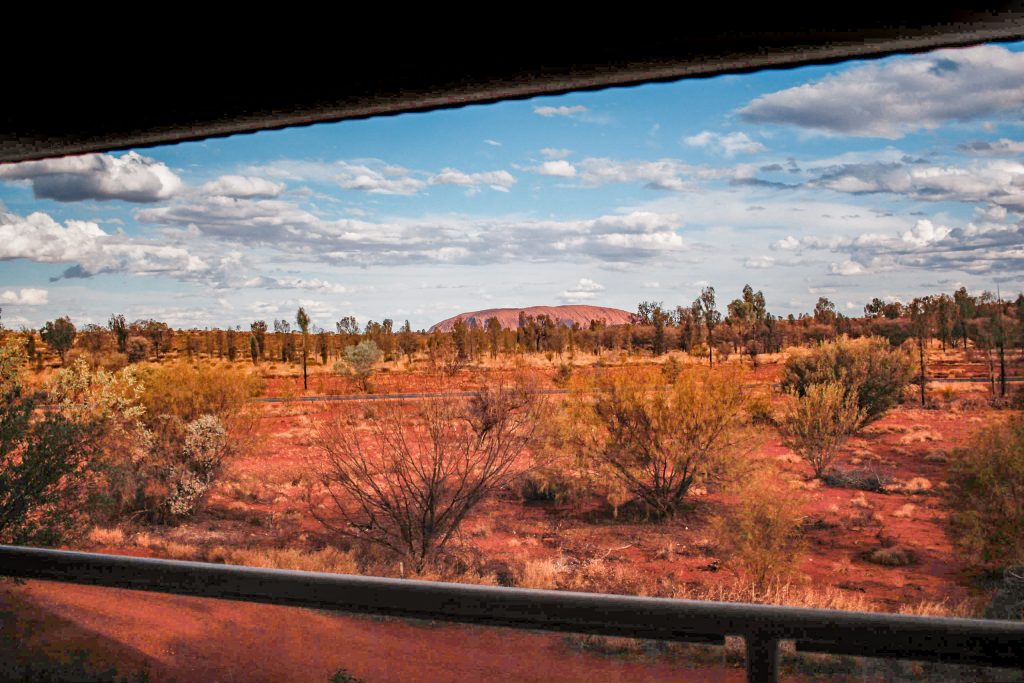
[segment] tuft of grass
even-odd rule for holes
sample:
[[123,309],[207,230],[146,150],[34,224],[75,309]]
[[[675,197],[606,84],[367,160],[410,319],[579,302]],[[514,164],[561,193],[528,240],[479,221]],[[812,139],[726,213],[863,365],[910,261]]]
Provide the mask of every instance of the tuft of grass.
[[823,478],[824,482],[829,486],[837,488],[847,488],[873,492],[883,492],[886,486],[892,483],[892,478],[871,469],[860,469],[846,470],[836,469],[827,473]]
[[96,526],[89,532],[88,539],[91,543],[101,546],[120,546],[124,544],[126,539],[125,535],[122,529],[118,527],[108,528],[100,527]]
[[900,546],[894,546],[887,548],[880,548],[866,553],[862,556],[865,560],[874,564],[891,567],[899,567],[912,565],[917,562],[916,554],[910,549]]

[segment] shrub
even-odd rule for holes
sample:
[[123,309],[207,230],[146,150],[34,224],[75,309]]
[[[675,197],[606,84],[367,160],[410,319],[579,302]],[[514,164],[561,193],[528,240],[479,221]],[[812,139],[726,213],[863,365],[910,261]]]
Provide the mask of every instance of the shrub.
[[1024,562],[1024,416],[1016,415],[1006,422],[989,425],[974,434],[965,447],[954,450],[950,457],[947,497],[951,510],[949,517],[952,540],[968,562],[981,567],[996,568]]
[[872,492],[885,492],[885,487],[892,483],[892,478],[887,475],[882,474],[870,469],[854,469],[850,470],[834,469],[825,474],[823,478],[824,483],[832,487],[856,489]]
[[853,341],[842,339],[820,345],[811,351],[790,357],[787,361],[782,376],[782,390],[804,396],[812,385],[837,382],[843,386],[846,393],[856,397],[857,405],[863,413],[858,428],[878,419],[890,408],[900,401],[904,389],[909,383],[915,372],[911,358],[905,351],[891,348],[884,339],[870,338]]
[[78,420],[58,410],[36,412],[45,399],[43,394],[26,390],[20,382],[20,369],[25,359],[20,340],[8,340],[0,350],[0,543],[13,544],[56,545],[85,530],[81,507],[99,448],[97,426],[93,420]]
[[174,416],[186,422],[190,422],[204,415],[212,415],[226,421],[244,412],[248,401],[261,393],[263,388],[260,378],[243,367],[225,366],[208,363],[197,365],[181,362],[148,367],[139,371],[139,377],[144,387],[142,402],[145,407],[147,420],[154,420],[164,415]]
[[1001,581],[984,612],[984,617],[991,619],[1024,620],[1024,566],[1016,566],[1005,569]]
[[362,391],[367,392],[371,390],[370,378],[372,374],[374,365],[382,359],[384,354],[373,340],[363,340],[357,345],[346,347],[344,353],[346,363],[336,363],[333,368],[336,374],[350,374],[354,377]]
[[809,384],[802,395],[794,395],[794,402],[781,421],[780,428],[784,443],[812,466],[816,477],[821,477],[828,471],[841,446],[862,421],[864,413],[857,405],[856,397],[846,392],[843,386],[836,381],[823,384]]
[[674,516],[693,484],[716,478],[723,470],[729,454],[741,443],[746,416],[747,397],[742,379],[733,373],[717,374],[704,369],[685,373],[669,390],[657,390],[663,386],[658,374],[646,370],[610,377],[599,377],[592,383],[593,391],[577,390],[569,402],[573,429],[570,440],[584,459],[608,475],[622,488],[641,500],[656,517]]
[[564,388],[568,385],[573,375],[574,367],[571,363],[567,364],[563,363],[557,369],[552,380],[555,385]]
[[372,542],[408,560],[418,573],[440,553],[468,513],[487,495],[510,482],[522,469],[522,453],[533,441],[540,419],[541,404],[536,393],[517,385],[490,385],[468,400],[432,399],[410,404],[389,401],[364,420],[354,410],[343,410],[317,424],[308,463],[314,480],[321,484],[328,506],[344,520],[340,525],[321,513],[310,494],[310,509],[313,516],[332,532]]
[[716,542],[716,553],[728,565],[734,565],[755,586],[764,587],[788,578],[794,571],[803,551],[802,528],[803,518],[799,511],[799,501],[794,501],[794,492],[783,488],[768,471],[757,472],[739,484],[738,500],[712,521]]
[[137,363],[146,361],[149,357],[151,352],[152,346],[151,342],[146,338],[141,336],[133,336],[128,338],[125,346],[127,359],[129,363]]

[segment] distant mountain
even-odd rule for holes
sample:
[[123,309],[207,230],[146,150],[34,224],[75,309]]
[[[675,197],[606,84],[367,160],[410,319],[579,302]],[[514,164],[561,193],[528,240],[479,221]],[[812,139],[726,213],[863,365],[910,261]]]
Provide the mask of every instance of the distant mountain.
[[451,331],[456,320],[463,319],[470,325],[475,324],[483,327],[491,316],[497,318],[502,327],[508,329],[517,329],[520,312],[533,317],[545,315],[567,326],[577,323],[582,327],[589,327],[592,320],[604,320],[607,325],[627,324],[631,321],[633,314],[624,310],[614,308],[585,305],[565,305],[561,306],[537,306],[521,308],[498,308],[462,313],[442,321],[432,326],[429,331]]

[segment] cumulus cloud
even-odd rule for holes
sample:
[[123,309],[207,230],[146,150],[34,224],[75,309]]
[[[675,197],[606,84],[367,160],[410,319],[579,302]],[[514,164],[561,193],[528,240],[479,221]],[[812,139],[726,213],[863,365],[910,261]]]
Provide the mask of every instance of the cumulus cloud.
[[252,198],[256,197],[271,198],[276,197],[284,191],[285,187],[284,183],[278,183],[259,177],[232,175],[225,175],[203,185],[201,189],[205,194],[239,198]]
[[128,272],[136,274],[165,274],[178,277],[198,279],[211,272],[211,265],[184,246],[155,243],[106,233],[95,222],[68,220],[62,225],[46,213],[36,212],[26,217],[0,210],[0,260],[23,259],[45,263],[74,263],[59,277],[70,278],[82,278],[105,272]]
[[562,177],[572,177],[576,175],[577,171],[575,167],[567,161],[563,160],[549,161],[545,162],[535,169],[537,173],[544,175]]
[[777,241],[770,245],[770,248],[774,250],[785,250],[790,251],[798,249],[800,246],[800,241],[791,235],[783,239]]
[[555,148],[547,147],[540,150],[541,155],[545,158],[553,160],[566,158],[572,154],[572,150],[564,148]]
[[968,121],[983,117],[1007,115],[1017,118],[1024,103],[1024,81],[1019,77],[1024,69],[1024,55],[993,44],[965,49],[942,50],[918,56],[897,58],[852,67],[818,81],[759,96],[739,110],[740,116],[749,122],[788,124],[830,133],[895,139],[915,130],[935,128],[947,121]]
[[562,301],[572,303],[593,300],[601,292],[605,290],[604,286],[588,278],[580,278],[578,282],[572,287],[562,292],[559,297]]
[[439,173],[432,175],[429,179],[429,185],[454,185],[475,188],[482,185],[489,187],[496,191],[507,192],[516,183],[516,179],[508,172],[504,170],[487,172],[467,173],[451,168],[445,168]]
[[117,199],[130,202],[149,203],[168,199],[180,191],[183,185],[179,177],[163,163],[135,152],[129,152],[120,156],[105,154],[93,154],[19,163],[0,166],[0,180],[25,181],[30,182],[35,197],[65,202],[88,200],[108,200]]
[[755,154],[767,150],[764,145],[751,139],[745,132],[734,132],[725,135],[708,131],[704,131],[698,134],[684,138],[684,142],[690,146],[712,149],[730,158],[738,154]]
[[926,219],[920,219],[910,228],[893,234],[865,233],[851,237],[837,237],[822,239],[809,236],[799,240],[802,248],[828,250],[845,255],[844,260],[830,263],[830,273],[837,275],[858,275],[870,272],[889,271],[899,268],[920,268],[942,272],[960,270],[968,273],[989,275],[996,273],[1002,275],[1024,272],[1024,226],[988,223],[969,223],[962,227],[951,228]]
[[546,118],[555,117],[570,117],[576,115],[585,113],[589,111],[587,107],[582,105],[566,106],[534,106],[534,113]]
[[0,293],[0,303],[12,305],[31,306],[36,306],[48,304],[48,291],[43,289],[25,288],[17,290],[5,290]]
[[994,141],[972,141],[958,145],[958,149],[963,152],[968,154],[984,156],[1007,155],[1015,155],[1024,153],[1024,141],[1017,141],[1004,138]]
[[744,261],[744,265],[746,268],[759,269],[772,268],[775,264],[775,257],[760,255],[758,256],[753,256],[749,257]]
[[[336,184],[343,189],[364,192],[372,194],[409,196],[417,194],[431,186],[444,185],[461,186],[471,190],[487,186],[496,191],[508,191],[517,181],[508,171],[500,170],[477,172],[467,172],[453,168],[446,168],[434,173],[387,163],[378,159],[360,159],[334,162],[315,162],[292,160],[282,160],[259,166],[246,167],[248,172],[285,180],[318,182]],[[277,196],[265,194],[249,196]]]
[[888,193],[903,195],[914,199],[932,201],[986,202],[1014,210],[1024,210],[1024,164],[1016,161],[995,159],[984,161],[975,161],[965,165],[937,165],[905,162],[848,164],[827,169],[810,185],[853,194]]
[[374,194],[397,195],[413,195],[426,186],[426,182],[411,175],[411,170],[402,167],[377,163],[359,164],[339,161],[335,166],[335,181],[344,189],[363,191]]
[[635,182],[644,183],[647,188],[677,191],[691,190],[694,186],[687,178],[693,174],[694,168],[677,160],[668,158],[655,161],[618,161],[607,158],[587,158],[579,163],[578,168],[581,181],[585,186],[596,186],[612,183],[628,183]]
[[865,270],[862,265],[854,261],[847,259],[840,263],[836,263],[834,262],[830,264],[830,272],[833,274],[845,276],[850,276],[863,274]]
[[177,202],[169,206],[138,211],[135,217],[142,222],[166,226],[172,235],[179,230],[182,238],[205,237],[227,241],[245,249],[265,248],[304,260],[336,265],[343,264],[360,265],[440,262],[470,264],[521,261],[545,261],[567,257],[628,264],[660,258],[688,248],[676,231],[682,223],[676,213],[644,211],[606,215],[591,219],[567,220],[545,220],[449,215],[375,221],[355,218],[323,219],[286,200],[246,200],[213,196],[197,201]]

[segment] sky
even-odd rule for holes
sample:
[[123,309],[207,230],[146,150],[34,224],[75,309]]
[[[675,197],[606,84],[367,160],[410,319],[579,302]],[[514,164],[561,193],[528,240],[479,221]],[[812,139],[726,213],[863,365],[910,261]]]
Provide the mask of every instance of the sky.
[[7,328],[34,327],[66,314],[77,324],[104,323],[112,313],[163,320],[179,328],[246,327],[254,320],[289,319],[303,306],[317,326],[332,330],[338,319],[409,321],[416,330],[466,310],[536,305],[591,304],[635,310],[641,300],[688,306],[707,284],[716,287],[720,310],[748,284],[764,292],[771,313],[807,313],[825,295],[845,314],[858,316],[873,297],[902,300],[959,287],[1015,295],[1024,284],[1024,42],[605,90],[267,132],[125,152],[0,165],[0,320]]

